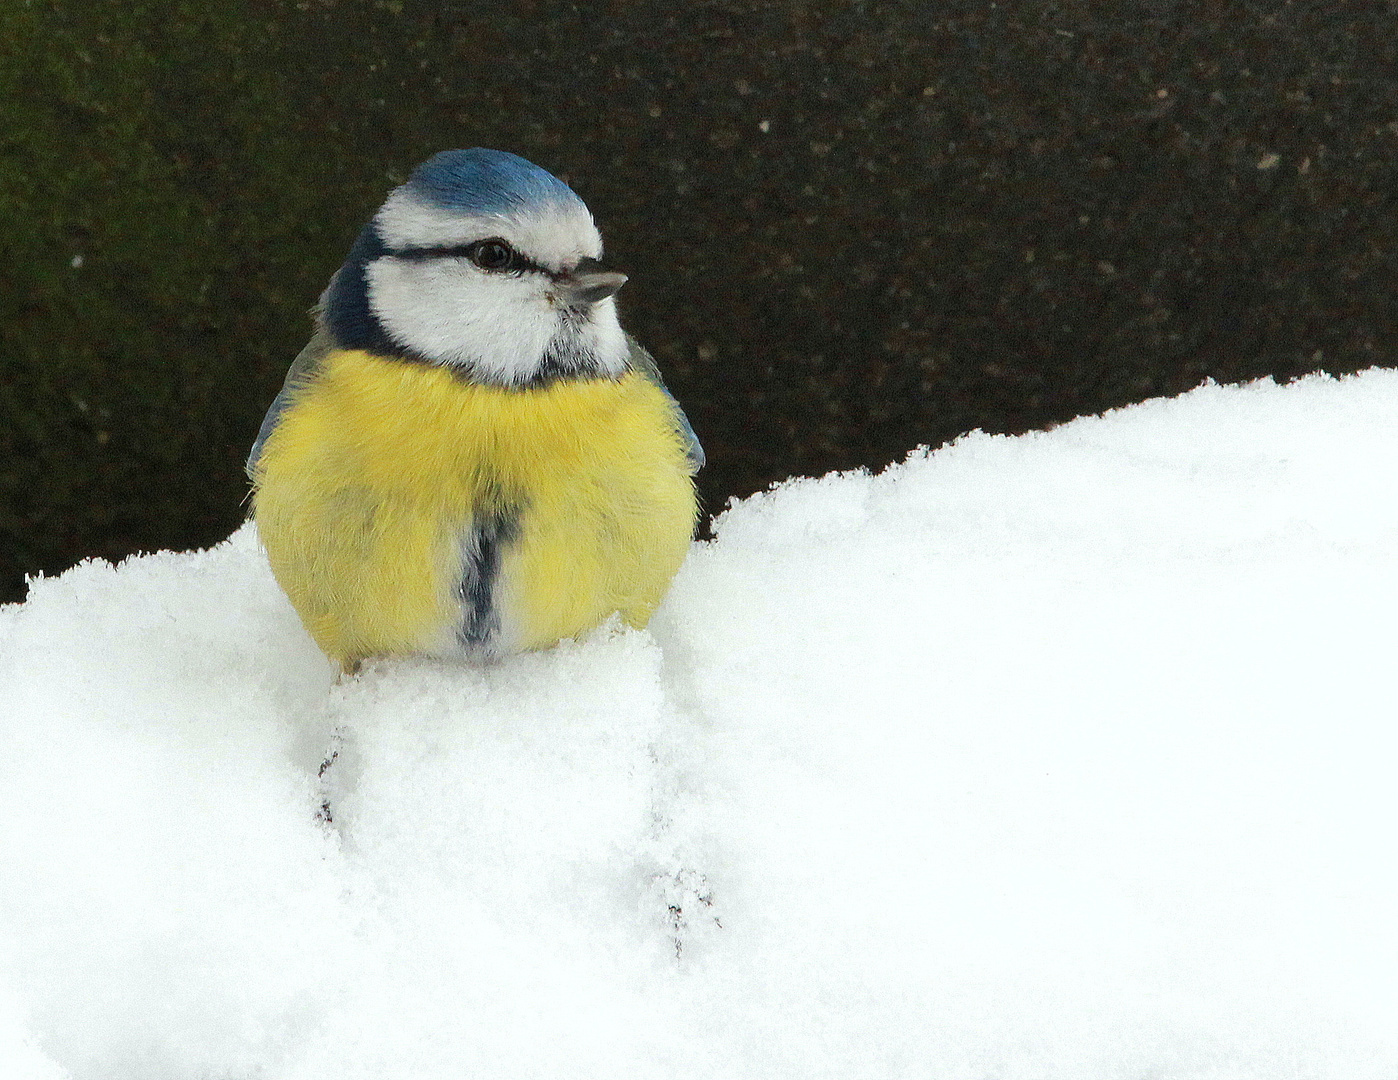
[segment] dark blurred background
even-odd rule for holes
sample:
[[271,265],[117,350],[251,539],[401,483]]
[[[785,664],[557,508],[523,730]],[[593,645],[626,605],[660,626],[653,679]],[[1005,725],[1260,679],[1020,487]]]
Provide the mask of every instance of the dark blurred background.
[[242,460],[288,363],[310,333],[308,310],[365,220],[415,164],[439,149],[482,145],[514,150],[566,178],[589,203],[607,239],[609,260],[633,275],[621,296],[624,322],[656,355],[710,453],[701,488],[708,510],[788,475],[883,464],[975,428],[1014,433],[1199,384],[1394,364],[1398,271],[1398,10],[1391,2],[826,2],[347,0],[218,3],[13,0],[0,16],[0,597],[20,598],[23,573],[58,571],[84,556],[209,545],[235,529],[245,513]]

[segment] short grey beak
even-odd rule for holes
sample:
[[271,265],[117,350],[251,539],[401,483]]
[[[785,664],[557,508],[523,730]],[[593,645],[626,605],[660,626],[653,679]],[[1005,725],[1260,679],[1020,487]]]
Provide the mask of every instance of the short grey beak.
[[583,257],[572,271],[556,279],[561,297],[572,304],[591,305],[613,295],[628,279],[626,274],[606,269],[598,260]]

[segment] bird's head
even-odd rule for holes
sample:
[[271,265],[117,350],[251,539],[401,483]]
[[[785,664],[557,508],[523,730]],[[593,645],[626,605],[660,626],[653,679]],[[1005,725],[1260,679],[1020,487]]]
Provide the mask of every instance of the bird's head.
[[520,388],[560,377],[613,377],[625,370],[628,347],[611,297],[627,278],[601,266],[601,238],[586,205],[565,183],[515,154],[479,148],[441,152],[418,167],[405,184],[394,190],[359,237],[322,299],[322,317],[338,344],[448,366],[477,381]]

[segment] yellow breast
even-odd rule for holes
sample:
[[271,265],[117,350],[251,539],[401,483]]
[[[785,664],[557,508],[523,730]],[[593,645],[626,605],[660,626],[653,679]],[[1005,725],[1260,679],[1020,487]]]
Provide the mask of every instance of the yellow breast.
[[616,611],[631,625],[645,625],[688,549],[697,510],[672,400],[649,380],[632,372],[617,380],[560,381],[537,389],[509,390],[470,383],[441,368],[378,358],[361,351],[333,351],[284,415],[263,449],[255,478],[254,515],[274,573],[322,650],[344,664],[377,655],[499,653],[542,647],[590,629]]

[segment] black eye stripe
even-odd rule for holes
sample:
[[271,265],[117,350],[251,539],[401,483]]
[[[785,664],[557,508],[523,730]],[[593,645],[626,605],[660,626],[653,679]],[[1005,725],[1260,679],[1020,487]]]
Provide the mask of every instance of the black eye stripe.
[[[419,262],[442,258],[465,258],[473,261],[476,250],[484,243],[505,243],[491,238],[490,240],[478,241],[463,245],[407,248],[389,252],[392,257],[412,262]],[[489,272],[504,273],[529,271],[543,274],[551,278],[558,278],[558,274],[535,262],[510,245],[504,244],[510,253],[510,260],[507,265]]]

